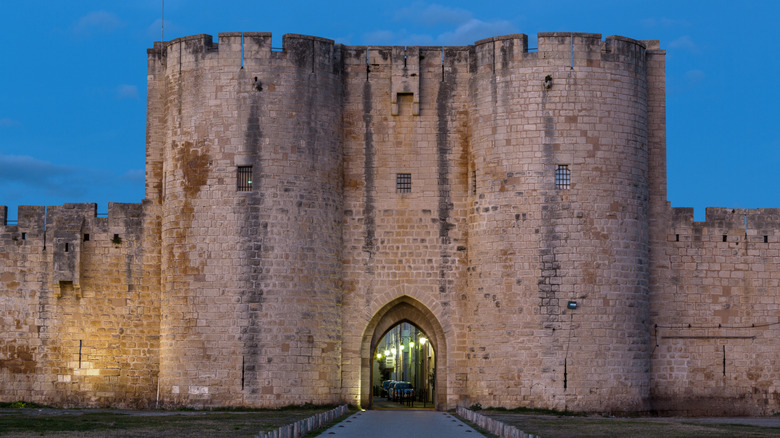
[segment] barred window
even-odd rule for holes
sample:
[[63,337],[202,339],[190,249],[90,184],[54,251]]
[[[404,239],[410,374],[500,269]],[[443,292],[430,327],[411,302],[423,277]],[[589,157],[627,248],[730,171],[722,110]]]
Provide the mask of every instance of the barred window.
[[561,189],[565,190],[570,189],[570,170],[567,165],[558,165],[558,166],[555,172],[555,184],[557,189]]
[[252,166],[239,166],[237,169],[237,191],[252,191]]
[[396,193],[411,193],[411,174],[407,173],[398,173],[396,177]]

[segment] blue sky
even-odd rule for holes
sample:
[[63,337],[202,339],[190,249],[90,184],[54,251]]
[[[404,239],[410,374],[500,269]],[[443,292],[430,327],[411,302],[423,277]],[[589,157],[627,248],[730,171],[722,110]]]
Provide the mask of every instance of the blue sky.
[[[165,4],[165,40],[192,34],[249,31],[273,32],[274,46],[280,46],[283,33],[312,34],[352,45],[465,45],[486,37],[511,33],[527,33],[534,48],[538,32],[569,31],[621,35],[636,39],[658,39],[667,51],[667,114],[668,198],[674,207],[695,207],[696,220],[704,220],[704,207],[780,208],[780,193],[774,180],[780,161],[780,104],[780,49],[777,44],[780,1],[554,1],[500,1],[400,2],[334,1],[322,2],[201,1],[167,0]],[[106,212],[108,202],[140,202],[144,195],[146,51],[160,37],[161,1],[5,1],[0,20],[5,35],[0,63],[0,205],[9,205],[9,218],[16,219],[16,205],[56,205],[68,202],[97,202],[99,212]]]

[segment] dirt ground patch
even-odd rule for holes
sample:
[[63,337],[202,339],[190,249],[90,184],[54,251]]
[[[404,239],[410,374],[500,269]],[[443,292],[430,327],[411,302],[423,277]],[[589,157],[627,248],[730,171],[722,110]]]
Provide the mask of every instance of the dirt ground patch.
[[269,431],[330,409],[331,408],[314,409],[259,411],[236,411],[224,412],[202,411],[136,411],[89,409],[0,409],[0,437],[24,437],[35,436],[58,437],[171,437],[254,437],[261,431]]
[[597,416],[564,416],[523,414],[484,410],[479,413],[517,427],[526,433],[538,435],[544,438],[583,437],[617,437],[650,438],[662,437],[666,438],[691,437],[711,438],[716,437],[780,437],[780,417],[748,418],[612,418]]

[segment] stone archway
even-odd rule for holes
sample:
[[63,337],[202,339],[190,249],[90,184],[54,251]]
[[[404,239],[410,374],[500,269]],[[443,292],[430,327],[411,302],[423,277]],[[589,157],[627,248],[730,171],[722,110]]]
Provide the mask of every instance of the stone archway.
[[401,296],[388,303],[376,312],[367,325],[361,341],[360,398],[361,406],[370,408],[372,404],[372,389],[371,379],[373,355],[377,344],[388,331],[396,325],[402,322],[411,323],[427,334],[435,355],[435,383],[434,406],[439,410],[446,409],[447,379],[446,371],[447,355],[447,345],[443,328],[434,314],[424,305],[415,299],[408,296]]

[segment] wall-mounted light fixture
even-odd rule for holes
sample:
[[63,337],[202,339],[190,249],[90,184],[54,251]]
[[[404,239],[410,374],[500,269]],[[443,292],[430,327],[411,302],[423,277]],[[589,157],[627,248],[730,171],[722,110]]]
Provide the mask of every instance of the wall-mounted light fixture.
[[552,77],[551,75],[547,75],[544,80],[543,85],[545,89],[550,89],[552,85]]

